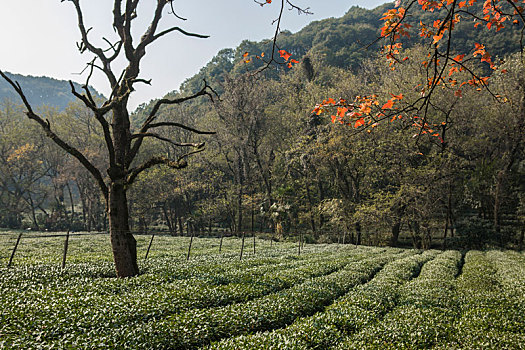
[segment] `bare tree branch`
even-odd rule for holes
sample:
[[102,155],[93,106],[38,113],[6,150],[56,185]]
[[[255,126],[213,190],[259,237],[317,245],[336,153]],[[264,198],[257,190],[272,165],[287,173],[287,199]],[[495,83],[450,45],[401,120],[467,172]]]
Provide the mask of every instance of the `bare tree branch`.
[[148,125],[147,129],[159,127],[168,126],[178,127],[192,132],[197,134],[208,135],[212,135],[217,133],[214,131],[204,131],[189,127],[183,124],[174,122],[160,122],[158,123],[153,123]]
[[173,27],[158,33],[154,36],[152,41],[156,40],[161,37],[165,35],[174,31],[178,31],[186,36],[201,38],[209,38],[209,35],[205,35],[194,33],[188,32],[184,30],[179,27]]
[[106,199],[108,198],[108,189],[100,172],[83,154],[74,147],[70,145],[53,132],[51,129],[49,121],[43,119],[34,112],[23,91],[18,82],[14,82],[0,70],[0,74],[14,89],[22,100],[23,103],[27,110],[26,114],[30,120],[31,119],[37,122],[44,130],[47,136],[60,147],[79,161],[94,177],[102,191]]
[[[101,61],[103,65],[103,71],[113,87],[116,83],[116,79],[110,66],[111,61],[104,55],[104,50],[100,48],[95,46],[89,41],[88,36],[88,31],[85,27],[82,10],[80,6],[79,0],[67,0],[73,2],[77,13],[78,25],[82,38],[82,42],[85,47],[91,52],[98,56]],[[113,54],[112,58],[114,59],[117,57]]]
[[166,165],[171,168],[176,169],[181,169],[187,167],[187,163],[182,157],[177,160],[171,160],[165,157],[153,157],[141,165],[135,168],[130,171],[126,181],[127,184],[130,185],[134,182],[137,176],[144,171],[154,166],[162,164]]
[[175,146],[182,147],[187,147],[202,148],[206,145],[205,144],[204,142],[198,143],[184,143],[176,142],[172,140],[155,133],[144,133],[140,134],[133,134],[130,139],[139,138],[144,138],[151,137],[171,144]]
[[[198,92],[192,95],[184,97],[172,99],[168,99],[166,98],[158,100],[155,104],[149,115],[144,122],[140,130],[139,134],[145,134],[151,127],[172,126],[179,127],[198,134],[214,134],[214,132],[201,131],[184,125],[179,123],[171,122],[165,122],[153,124],[152,123],[156,118],[158,112],[162,105],[168,105],[178,104],[194,99],[200,96],[209,96],[213,101],[213,97],[210,91],[214,92],[208,84],[205,82],[205,86]],[[127,163],[129,166],[141,147],[143,137],[138,137],[136,141],[133,144],[129,153]]]

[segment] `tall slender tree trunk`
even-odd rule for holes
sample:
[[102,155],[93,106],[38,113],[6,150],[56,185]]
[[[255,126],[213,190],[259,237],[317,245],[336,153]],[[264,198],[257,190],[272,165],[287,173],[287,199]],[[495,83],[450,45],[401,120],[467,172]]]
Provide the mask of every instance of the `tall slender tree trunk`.
[[36,211],[33,199],[32,198],[30,192],[29,195],[29,201],[31,209],[32,220],[35,228],[36,230],[40,231],[40,226],[39,228],[38,222],[36,216]]
[[174,224],[173,223],[169,214],[168,213],[166,206],[166,204],[163,204],[161,207],[162,211],[164,216],[169,230],[171,235],[174,236],[175,236]]
[[236,231],[239,232],[242,230],[243,211],[242,208],[242,195],[243,193],[242,188],[242,184],[238,184],[237,204],[237,216]]
[[362,235],[361,226],[360,222],[356,222],[355,224],[356,236],[356,245],[360,245],[361,243],[361,239]]
[[118,277],[129,277],[137,275],[139,272],[137,261],[137,256],[136,241],[129,229],[129,220],[128,205],[126,191],[123,184],[113,182],[110,187],[109,192],[109,217],[110,237],[116,272]]
[[309,181],[308,177],[306,183],[305,181],[305,186],[307,198],[307,202],[310,219],[310,223],[312,230],[313,233],[316,234],[316,226],[314,214],[312,197],[309,186]]

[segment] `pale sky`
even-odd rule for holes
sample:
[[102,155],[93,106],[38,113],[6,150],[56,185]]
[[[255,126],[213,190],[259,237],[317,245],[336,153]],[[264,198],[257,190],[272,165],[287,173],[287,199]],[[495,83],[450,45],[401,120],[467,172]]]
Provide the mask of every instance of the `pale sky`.
[[[275,28],[270,24],[278,14],[280,1],[261,7],[252,0],[202,0],[173,1],[176,13],[188,19],[184,23],[165,13],[162,23],[164,27],[179,25],[185,30],[210,35],[208,39],[187,38],[177,33],[170,34],[151,46],[142,64],[141,78],[152,79],[152,86],[136,86],[138,90],[132,94],[131,105],[133,109],[139,104],[164,95],[178,88],[183,81],[197,73],[221,48],[234,48],[244,39],[256,41],[272,37]],[[67,1],[53,0],[0,0],[0,69],[8,72],[83,82],[83,78],[75,74],[81,71],[92,56],[78,53],[76,42],[80,39],[73,5]],[[332,17],[340,17],[353,5],[368,8],[373,8],[388,1],[382,0],[294,0],[297,5],[310,8],[314,15],[297,15],[297,11],[286,11],[282,27],[295,33],[311,21]],[[115,38],[111,25],[111,0],[85,0],[81,2],[85,12],[84,19],[87,27],[94,27],[89,36],[94,41],[100,37]],[[156,1],[145,0],[139,10],[136,28],[137,36],[144,30]],[[110,90],[107,83],[100,74],[92,79],[91,85],[107,96]]]

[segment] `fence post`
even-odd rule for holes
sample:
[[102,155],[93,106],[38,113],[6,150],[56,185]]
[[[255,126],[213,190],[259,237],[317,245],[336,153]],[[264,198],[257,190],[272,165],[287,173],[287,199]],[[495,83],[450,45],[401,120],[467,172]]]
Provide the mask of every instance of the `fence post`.
[[147,260],[150,250],[153,241],[155,236],[155,233],[153,233],[150,240],[147,250],[144,260],[145,261]]
[[256,252],[256,235],[254,231],[253,233],[253,253],[255,256]]
[[245,232],[243,232],[242,235],[242,242],[240,254],[240,260],[242,260],[243,253],[245,241]]
[[69,242],[70,233],[70,229],[68,229],[66,235],[66,237],[64,243],[64,247],[62,261],[61,268],[65,270],[66,262],[67,255]]
[[219,249],[219,253],[221,253],[222,249],[223,242],[224,232],[221,231],[220,244]]
[[298,255],[302,254],[301,253],[301,249],[302,237],[302,233],[300,233],[299,236],[298,252]]
[[10,267],[12,263],[13,259],[17,249],[22,236],[22,232],[19,233],[19,234],[16,242],[9,260],[7,267]]

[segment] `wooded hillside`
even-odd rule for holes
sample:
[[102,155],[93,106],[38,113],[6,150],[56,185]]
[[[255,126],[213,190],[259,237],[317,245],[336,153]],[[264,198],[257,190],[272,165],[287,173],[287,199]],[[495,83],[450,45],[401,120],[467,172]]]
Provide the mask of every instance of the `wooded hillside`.
[[[418,97],[412,87],[426,74],[420,63],[425,60],[421,39],[414,37],[406,40],[403,51],[410,58],[392,71],[374,42],[380,33],[381,17],[391,4],[371,10],[353,7],[343,17],[314,22],[297,33],[282,33],[278,44],[300,62],[291,69],[277,65],[253,75],[264,63],[256,57],[271,50],[271,42],[243,42],[238,48],[221,50],[196,76],[190,78],[168,97],[187,96],[200,90],[203,78],[220,96],[214,103],[203,99],[178,106],[162,106],[158,121],[178,122],[217,132],[214,136],[200,136],[183,129],[166,131],[146,139],[136,162],[140,163],[160,149],[170,158],[177,158],[186,152],[176,145],[159,142],[167,138],[186,144],[207,143],[206,150],[191,159],[189,167],[178,172],[163,167],[143,173],[136,180],[129,199],[135,231],[161,227],[180,235],[189,227],[202,232],[221,230],[242,231],[264,231],[282,238],[299,230],[308,233],[307,240],[324,241],[344,238],[347,242],[396,245],[400,242],[426,248],[435,243],[477,248],[486,245],[523,246],[525,211],[524,112],[522,102],[524,77],[517,32],[508,27],[489,36],[464,24],[457,32],[456,49],[473,47],[475,42],[483,42],[502,68],[489,79],[490,90],[504,97],[504,102],[496,101],[489,91],[466,86],[460,95],[443,90],[437,92],[440,103],[431,107],[428,115],[440,136],[418,135],[402,116],[357,132],[353,127],[336,123],[330,115],[311,113],[315,105],[330,98],[352,99],[356,96],[402,94],[407,102]],[[0,111],[2,157],[0,163],[1,189],[0,226],[66,229],[70,224],[79,229],[104,229],[106,219],[101,197],[93,192],[93,180],[76,162],[48,145],[48,140],[33,137],[37,133],[15,105],[5,102]],[[68,141],[87,152],[100,169],[105,169],[104,159],[97,159],[103,140],[102,131],[89,121],[87,109],[73,103],[61,113],[48,116],[63,129],[75,128]],[[152,102],[138,107],[132,121],[138,127],[156,104]],[[414,15],[409,21],[420,21]]]

